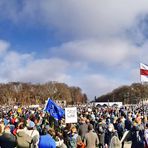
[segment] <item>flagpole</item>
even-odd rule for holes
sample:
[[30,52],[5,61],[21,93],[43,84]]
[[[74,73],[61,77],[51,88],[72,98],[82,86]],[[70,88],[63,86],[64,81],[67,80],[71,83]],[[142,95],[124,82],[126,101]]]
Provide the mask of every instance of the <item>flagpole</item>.
[[[144,113],[145,113],[144,109],[144,105],[142,96],[142,92],[140,90],[140,96],[142,100],[142,106],[143,118],[143,124],[144,122]],[[143,82],[141,78],[141,62],[140,65],[140,82],[143,88]]]
[[139,67],[140,72],[139,70],[140,80],[141,85],[142,84],[141,77],[141,61]]
[[49,98],[48,99],[47,101],[46,99],[45,105],[43,111],[45,111]]

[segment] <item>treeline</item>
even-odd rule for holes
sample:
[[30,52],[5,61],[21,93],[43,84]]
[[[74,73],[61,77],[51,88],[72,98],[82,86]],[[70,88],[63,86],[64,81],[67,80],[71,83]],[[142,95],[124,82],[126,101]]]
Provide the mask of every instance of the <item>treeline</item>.
[[0,104],[2,105],[6,104],[8,105],[19,104],[23,105],[40,104],[44,104],[48,97],[49,99],[49,97],[55,100],[66,100],[68,104],[73,104],[84,103],[87,101],[87,97],[86,94],[83,94],[81,88],[77,87],[71,87],[66,84],[62,83],[54,82],[50,82],[43,84],[22,83],[20,82],[12,82],[10,83],[4,84],[0,84]]
[[97,98],[96,99],[95,101],[105,102],[108,101],[112,102],[117,101],[117,102],[120,101],[124,103],[125,104],[133,104],[141,102],[143,100],[144,100],[148,99],[148,86],[147,84],[133,83],[132,85],[128,86],[122,86],[116,89],[115,89],[111,92],[101,96]]

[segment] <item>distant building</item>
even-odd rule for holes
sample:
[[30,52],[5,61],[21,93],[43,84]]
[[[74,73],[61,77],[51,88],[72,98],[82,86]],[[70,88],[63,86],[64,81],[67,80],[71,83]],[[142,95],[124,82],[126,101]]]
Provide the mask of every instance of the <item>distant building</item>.
[[99,106],[97,107],[102,106],[102,107],[105,106],[116,106],[120,107],[124,104],[121,102],[94,102],[94,104],[96,107]]
[[144,98],[146,99],[140,100],[139,104],[143,104],[141,103],[145,104],[148,104],[148,98]]
[[54,100],[54,102],[60,106],[66,106],[67,104],[66,100]]

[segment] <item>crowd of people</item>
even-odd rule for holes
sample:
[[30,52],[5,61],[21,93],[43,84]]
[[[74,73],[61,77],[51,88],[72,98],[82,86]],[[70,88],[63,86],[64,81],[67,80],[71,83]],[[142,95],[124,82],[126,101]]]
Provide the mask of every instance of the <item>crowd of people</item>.
[[126,141],[131,141],[131,148],[148,148],[148,124],[147,120],[148,114],[148,110],[147,105],[142,106],[138,105],[132,106],[112,107],[89,107],[86,105],[77,107],[78,121],[77,123],[70,123],[66,124],[64,116],[61,120],[57,120],[48,113],[43,111],[43,108],[31,108],[22,107],[18,109],[10,108],[0,108],[0,148],[57,148],[119,148],[127,148],[125,145]]

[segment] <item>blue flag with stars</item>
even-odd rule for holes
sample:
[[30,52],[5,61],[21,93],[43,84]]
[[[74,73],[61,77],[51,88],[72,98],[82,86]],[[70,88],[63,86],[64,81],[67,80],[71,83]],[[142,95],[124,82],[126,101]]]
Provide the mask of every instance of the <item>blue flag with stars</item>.
[[53,101],[49,98],[45,107],[44,110],[45,111],[49,113],[50,113],[51,116],[58,120],[62,120],[60,119],[64,116],[65,112],[64,110]]

